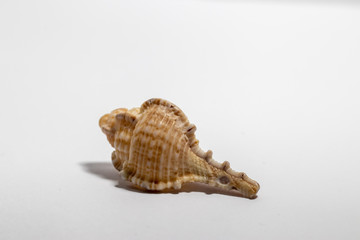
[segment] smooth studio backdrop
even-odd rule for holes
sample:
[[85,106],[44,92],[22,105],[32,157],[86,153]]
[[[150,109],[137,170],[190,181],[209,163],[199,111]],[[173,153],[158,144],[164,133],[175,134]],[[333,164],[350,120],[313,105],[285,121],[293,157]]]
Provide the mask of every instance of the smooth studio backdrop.
[[[359,178],[360,162],[360,1],[221,1],[214,0],[54,1],[15,1],[1,0],[0,8],[0,239],[279,239],[360,239]],[[233,169],[245,172],[262,185],[256,200],[249,200],[200,186],[185,187],[182,191],[159,194],[137,191],[119,177],[110,160],[112,150],[98,126],[100,116],[118,107],[136,107],[152,97],[165,98],[178,105],[198,128],[196,134],[204,151],[211,148],[217,161],[229,161]]]

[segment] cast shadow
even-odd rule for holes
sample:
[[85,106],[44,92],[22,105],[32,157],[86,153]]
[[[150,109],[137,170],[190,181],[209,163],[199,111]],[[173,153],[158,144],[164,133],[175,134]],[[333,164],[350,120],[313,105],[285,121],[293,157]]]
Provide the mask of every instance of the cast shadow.
[[206,194],[218,194],[236,197],[244,198],[245,197],[238,192],[234,191],[229,191],[225,190],[199,183],[188,183],[183,185],[181,189],[177,190],[171,189],[160,191],[156,191],[144,190],[137,187],[131,183],[122,179],[116,170],[111,163],[103,162],[86,162],[81,164],[83,170],[89,173],[106,180],[112,181],[115,187],[121,188],[130,191],[145,194],[174,194],[196,192],[202,192]]

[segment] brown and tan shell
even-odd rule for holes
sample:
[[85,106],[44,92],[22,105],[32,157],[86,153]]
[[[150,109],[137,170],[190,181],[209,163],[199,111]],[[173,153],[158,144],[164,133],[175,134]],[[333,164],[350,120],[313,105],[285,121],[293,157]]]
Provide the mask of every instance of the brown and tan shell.
[[199,148],[199,142],[195,137],[196,125],[190,124],[184,113],[175,105],[163,99],[150,99],[142,104],[141,108],[134,108],[129,110],[125,108],[119,108],[101,117],[99,124],[102,130],[106,135],[108,140],[115,150],[112,154],[112,161],[114,166],[120,173],[123,178],[142,188],[150,190],[162,190],[168,188],[180,189],[183,183],[192,182],[199,182],[230,190],[238,190],[244,197],[254,198],[260,187],[258,183],[242,172],[236,172],[230,168],[229,162],[218,163],[212,157],[212,151],[205,152]]

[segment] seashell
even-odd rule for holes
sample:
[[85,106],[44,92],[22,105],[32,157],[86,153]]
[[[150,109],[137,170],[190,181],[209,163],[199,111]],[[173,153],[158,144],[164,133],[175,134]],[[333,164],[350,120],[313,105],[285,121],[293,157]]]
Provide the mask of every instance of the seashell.
[[224,189],[238,191],[245,197],[254,198],[260,187],[258,183],[250,178],[243,172],[237,172],[231,169],[229,162],[218,163],[212,157],[212,151],[204,152],[199,146],[199,142],[195,136],[196,126],[190,123],[184,113],[175,105],[163,99],[150,99],[142,104],[141,108],[133,108],[129,110],[125,108],[119,108],[101,117],[99,124],[111,145],[115,150],[112,154],[112,161],[114,166],[123,178],[142,188],[150,190],[163,190],[169,188],[180,189],[183,183],[194,182],[204,183]]

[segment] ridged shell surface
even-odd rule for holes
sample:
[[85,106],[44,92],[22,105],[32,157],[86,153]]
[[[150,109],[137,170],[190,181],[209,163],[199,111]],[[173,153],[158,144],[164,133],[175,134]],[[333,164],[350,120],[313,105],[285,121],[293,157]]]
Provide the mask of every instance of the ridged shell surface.
[[100,119],[99,124],[111,144],[115,149],[112,155],[112,159],[114,167],[119,170],[122,177],[140,187],[152,190],[162,190],[168,188],[173,188],[177,189],[181,188],[182,184],[188,182],[199,182],[230,190],[236,190],[246,197],[253,198],[259,189],[259,184],[242,173],[236,172],[231,169],[229,163],[225,161],[221,164],[212,159],[212,151],[203,152],[198,145],[199,141],[196,139],[194,134],[196,129],[195,125],[190,124],[184,113],[175,105],[165,100],[159,99],[151,99],[143,103],[140,108],[135,108],[128,110],[124,108],[119,108],[104,116]]

